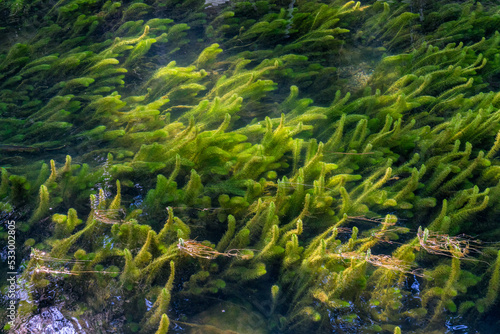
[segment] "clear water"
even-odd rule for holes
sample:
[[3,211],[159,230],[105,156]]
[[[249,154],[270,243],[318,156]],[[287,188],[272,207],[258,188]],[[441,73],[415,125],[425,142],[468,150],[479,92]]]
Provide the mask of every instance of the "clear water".
[[[43,162],[55,161],[58,170],[62,170],[67,154],[75,165],[89,164],[88,181],[78,181],[85,186],[68,190],[48,189],[59,196],[35,223],[29,223],[38,205],[38,189],[27,190],[26,198],[14,201],[14,190],[7,191],[1,200],[13,204],[12,210],[3,210],[0,286],[2,327],[8,320],[10,300],[16,300],[16,317],[13,327],[3,327],[12,333],[156,333],[158,321],[149,327],[148,319],[158,307],[155,303],[171,274],[167,261],[156,274],[153,282],[146,283],[147,276],[129,286],[121,276],[125,270],[124,245],[141,233],[138,229],[125,240],[120,239],[115,227],[131,223],[128,217],[134,210],[143,210],[131,218],[159,233],[168,217],[167,206],[190,228],[189,239],[213,250],[226,231],[229,214],[236,216],[236,232],[244,228],[254,216],[258,200],[277,202],[282,190],[291,196],[300,188],[311,195],[323,191],[326,197],[315,196],[317,207],[303,217],[303,230],[299,234],[300,247],[305,247],[342,217],[340,194],[333,179],[335,171],[326,171],[326,184],[321,185],[321,169],[313,171],[309,180],[294,179],[298,168],[305,168],[317,150],[313,142],[327,143],[340,123],[343,112],[348,116],[344,136],[352,138],[324,153],[324,162],[342,165],[339,174],[358,174],[366,179],[390,157],[399,173],[385,182],[389,196],[395,197],[414,171],[400,167],[420,153],[429,165],[434,154],[442,156],[453,149],[451,140],[438,153],[439,144],[418,145],[419,137],[402,138],[400,143],[385,142],[387,150],[360,145],[366,137],[373,139],[389,116],[402,119],[402,128],[414,119],[417,127],[434,129],[460,113],[449,114],[436,103],[429,108],[425,98],[442,96],[441,88],[459,101],[452,106],[461,107],[459,96],[452,95],[445,84],[429,90],[419,102],[422,106],[408,107],[409,112],[399,116],[397,111],[374,112],[381,101],[368,102],[359,109],[354,104],[343,110],[340,105],[322,113],[330,115],[323,121],[314,120],[313,112],[302,123],[315,125],[294,135],[305,143],[298,151],[299,166],[294,166],[293,148],[279,158],[280,164],[255,174],[254,181],[265,189],[252,198],[243,177],[238,179],[238,161],[201,157],[201,152],[188,158],[180,155],[182,171],[173,179],[179,186],[160,202],[163,207],[152,209],[147,193],[157,186],[157,173],[168,177],[175,167],[175,158],[167,161],[151,158],[157,164],[166,164],[155,169],[159,165],[134,165],[135,171],[118,173],[115,164],[123,166],[141,159],[134,158],[142,144],[165,143],[167,137],[190,124],[188,114],[204,95],[211,101],[231,91],[227,86],[213,91],[219,80],[236,75],[238,61],[246,57],[253,62],[239,69],[252,69],[269,57],[281,57],[278,63],[266,64],[270,69],[262,74],[262,80],[274,80],[261,94],[254,85],[250,91],[237,91],[243,98],[243,106],[231,114],[231,125],[226,132],[243,132],[252,146],[262,141],[268,123],[277,129],[282,112],[292,127],[300,121],[289,121],[315,106],[326,109],[335,100],[337,91],[350,102],[377,95],[376,89],[382,89],[382,95],[400,94],[392,69],[411,68],[408,73],[424,73],[430,66],[443,71],[451,65],[446,60],[424,67],[418,57],[383,67],[383,60],[398,54],[409,55],[420,49],[427,38],[444,50],[448,43],[464,42],[466,47],[478,42],[483,35],[492,41],[499,9],[494,1],[486,3],[484,10],[471,2],[441,1],[447,16],[435,17],[438,6],[421,1],[361,1],[357,8],[345,1],[322,2],[330,5],[320,10],[310,10],[318,1],[205,1],[205,8],[194,8],[202,2],[192,1],[193,16],[183,1],[141,1],[158,9],[141,14],[141,10],[120,18],[111,8],[96,11],[98,30],[89,33],[89,39],[69,41],[68,54],[90,50],[96,53],[112,45],[116,33],[125,21],[145,21],[121,32],[123,39],[140,36],[149,18],[173,18],[172,25],[186,23],[192,28],[171,37],[171,44],[159,42],[161,23],[151,30],[158,41],[137,61],[120,56],[126,49],[107,55],[127,68],[124,83],[106,83],[114,88],[108,91],[104,82],[99,92],[104,97],[115,90],[123,97],[143,96],[149,103],[162,97],[160,84],[149,79],[174,60],[179,68],[196,64],[202,50],[217,42],[223,50],[215,65],[209,61],[195,71],[206,67],[205,87],[176,89],[187,82],[161,83],[168,86],[168,97],[173,102],[159,107],[160,114],[152,120],[145,116],[122,127],[112,125],[127,115],[110,107],[93,118],[85,116],[98,108],[88,108],[93,93],[80,84],[56,87],[59,95],[76,94],[77,100],[88,109],[66,106],[41,120],[45,122],[71,120],[71,129],[62,133],[56,127],[40,135],[26,123],[11,125],[19,128],[23,137],[8,128],[13,118],[36,123],[38,119],[22,110],[37,111],[27,101],[15,101],[15,89],[2,91],[0,163],[10,175],[25,175],[33,185]],[[226,279],[232,268],[250,268],[258,262],[237,261],[226,254],[213,260],[182,251],[181,246],[173,259],[177,267],[166,312],[170,320],[169,333],[392,333],[397,324],[403,333],[495,333],[498,324],[498,297],[488,311],[480,313],[475,307],[461,316],[450,305],[446,311],[439,298],[429,298],[429,315],[410,318],[409,311],[419,308],[433,286],[445,288],[450,269],[445,274],[416,275],[411,271],[379,298],[375,281],[369,279],[378,268],[373,259],[362,274],[346,288],[341,297],[332,298],[327,304],[318,290],[329,289],[339,273],[345,274],[354,264],[370,258],[363,249],[361,258],[349,254],[287,278],[281,256],[265,258],[266,274],[246,281]],[[468,204],[479,208],[486,194],[477,194],[491,188],[491,194],[498,194],[498,174],[485,176],[488,166],[500,166],[498,154],[493,154],[474,174],[454,185],[445,184],[426,194],[425,189],[440,175],[433,174],[404,197],[412,206],[382,205],[381,199],[388,194],[374,192],[368,202],[370,212],[350,211],[352,219],[329,245],[331,254],[348,254],[355,225],[359,229],[358,239],[373,237],[386,214],[398,216],[397,230],[371,247],[371,254],[389,255],[416,237],[418,226],[427,227],[439,214],[442,200],[448,199],[452,216]],[[469,215],[457,229],[449,228],[450,236],[471,234],[471,239],[481,240],[480,251],[471,254],[471,261],[461,261],[461,269],[468,271],[453,282],[456,305],[485,297],[499,246],[498,199],[492,195],[488,206]],[[48,11],[47,16],[61,24],[76,11],[105,6],[105,1],[34,2],[31,8],[23,0],[1,3],[0,42],[6,50],[17,42],[34,44],[42,27],[50,26],[39,15],[32,24],[28,18],[38,6]],[[32,248],[48,252],[59,241],[82,230],[89,215],[109,206],[116,193],[116,174],[122,182],[121,211],[99,218],[94,233],[79,239],[61,259],[42,256],[38,262],[31,259]],[[472,124],[481,129],[476,136],[464,129],[451,134],[463,142],[458,144],[461,157],[452,163],[460,167],[450,173],[459,175],[481,151],[488,152],[499,129],[493,116],[483,122],[492,122],[491,128],[480,128],[482,122]],[[26,96],[39,94],[44,106],[63,75],[74,80],[72,70],[62,74],[53,66],[54,76],[40,76],[36,83],[5,86],[26,88]],[[500,79],[494,68],[487,73],[476,63],[468,75],[486,86],[478,85],[463,93],[467,97],[498,92]],[[310,32],[329,21],[322,14],[332,8],[355,8],[339,16],[338,37],[320,39],[317,35],[308,35],[303,29],[309,21]],[[73,255],[79,248],[95,254],[103,250],[120,253],[95,263],[103,267],[98,270],[79,269]],[[89,131],[105,124],[109,130],[140,133],[149,127],[158,129],[157,137],[132,137],[124,141],[108,132],[110,140]],[[66,214],[74,207],[83,223],[70,233],[58,232],[54,214]],[[419,253],[414,264],[430,272],[440,265],[451,269],[451,257]],[[481,28],[477,22],[464,32],[450,23],[467,16],[457,6],[470,7],[477,11],[469,15],[483,15]],[[8,269],[7,221],[16,221],[16,268]],[[204,187],[194,200],[182,198],[190,185],[191,168],[198,169]],[[275,29],[256,35],[244,35],[267,14],[282,15],[273,22]],[[216,131],[225,117],[204,118],[211,110],[195,115],[201,132]],[[280,229],[300,214],[305,200],[277,213]],[[253,231],[249,243],[239,251],[249,250],[257,258],[266,246]],[[228,282],[200,280],[201,294],[188,289],[201,271]],[[482,51],[492,64],[494,46],[484,50],[479,46],[463,52],[463,59]],[[414,206],[415,196],[437,197],[438,205]],[[4,83],[17,71],[28,78],[27,70],[0,67]],[[298,86],[300,99],[294,105],[285,105],[292,85]],[[96,64],[90,57],[76,77],[89,75]],[[8,293],[8,278],[16,272],[17,285],[14,298]],[[391,8],[391,14],[377,23],[370,23],[370,15],[379,18],[384,8]],[[279,149],[281,143],[248,152],[252,156],[264,155],[263,150]],[[37,50],[35,59],[52,53],[50,44]],[[462,189],[475,199],[469,202],[455,199]],[[306,44],[285,49],[304,38],[319,38]],[[432,316],[440,306],[444,314],[430,326]],[[244,151],[232,144],[219,144],[230,152]],[[236,200],[232,206],[221,200],[223,193]],[[389,21],[404,12],[412,20]],[[220,16],[233,10],[240,21]],[[275,300],[271,296],[272,286],[282,286]],[[477,114],[480,101],[470,102],[469,108]],[[243,206],[235,202],[243,197],[253,201]],[[300,283],[313,287],[308,294],[302,292]],[[354,197],[360,181],[348,189]],[[390,270],[402,270],[397,265],[384,263]],[[495,100],[483,110],[498,109]],[[466,141],[472,142],[473,153],[467,153]],[[304,58],[289,59],[283,56],[294,53]],[[88,36],[77,30],[72,38]],[[7,52],[2,50],[0,61],[7,59]],[[129,251],[136,257],[140,245]],[[49,16],[52,7],[60,16]],[[443,30],[458,31],[450,37]],[[88,41],[111,43],[97,46]],[[98,197],[93,202],[87,200],[90,194]],[[468,80],[450,83],[452,88]],[[113,163],[108,159],[108,152],[113,152]],[[124,0],[121,9],[132,5]],[[253,75],[244,80],[255,83]],[[366,111],[366,124],[360,121]],[[384,175],[374,177],[372,185]],[[272,231],[264,241],[272,240]],[[393,122],[388,129],[397,130]],[[170,126],[163,134],[158,130]],[[183,124],[171,126],[175,120]]]

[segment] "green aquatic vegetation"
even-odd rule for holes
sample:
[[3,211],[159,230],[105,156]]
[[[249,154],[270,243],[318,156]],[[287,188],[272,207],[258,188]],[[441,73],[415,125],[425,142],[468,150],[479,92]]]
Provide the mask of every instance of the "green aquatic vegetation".
[[[102,287],[120,283],[129,290],[141,280],[146,278],[150,279],[154,277],[152,267],[159,261],[164,262],[166,251],[162,251],[158,248],[161,243],[157,238],[157,234],[146,225],[140,226],[131,222],[122,223],[120,228],[121,232],[117,235],[117,242],[124,245],[128,245],[135,249],[137,245],[142,243],[142,247],[134,256],[126,247],[122,250],[112,250],[106,246],[100,249],[96,244],[96,252],[88,253],[81,249],[74,253],[76,260],[68,260],[66,255],[73,246],[91,234],[95,234],[99,228],[99,224],[105,224],[95,212],[87,220],[85,228],[67,238],[56,242],[49,256],[45,255],[33,257],[28,266],[27,273],[31,267],[40,268],[34,264],[41,262],[43,265],[31,279],[37,286],[41,287],[48,283],[38,273],[77,275],[87,273],[104,274],[114,278],[120,271],[110,268],[96,271],[91,268],[98,268],[98,263],[105,263],[111,258],[124,257],[124,265],[118,280],[107,280]],[[144,317],[144,328],[155,327],[159,325],[161,315],[167,311],[173,283],[174,263],[170,262],[171,272],[168,282],[152,308],[158,307],[152,316]],[[67,226],[78,223],[75,209],[70,209],[67,218],[57,214],[52,218],[59,224],[67,223]],[[119,195],[118,194],[111,203],[107,210],[119,204]],[[124,235],[127,226],[135,226],[134,230]],[[71,232],[62,228],[56,228],[56,238],[58,231],[65,233]],[[75,263],[70,270],[59,266]],[[98,204],[99,210],[104,210],[105,206]],[[144,277],[141,270],[148,274]],[[155,259],[151,262],[154,253]],[[143,237],[145,232],[148,237]],[[109,227],[101,231],[109,230]],[[90,200],[95,201],[96,197]]]
[[170,322],[168,317],[166,314],[162,314],[160,322],[160,324],[157,331],[156,330],[155,334],[166,334],[168,331],[169,326]]
[[[430,38],[434,39],[440,43],[444,43],[453,42],[459,40],[466,41],[477,40],[483,37],[488,37],[496,31],[495,25],[499,22],[499,18],[493,7],[472,1],[467,1],[461,7],[456,4],[449,4],[445,6],[439,7],[439,2],[434,5],[426,20],[430,24],[434,24],[439,14],[444,16],[439,18],[440,24],[434,33],[430,33]],[[445,13],[449,13],[447,16]]]
[[375,42],[387,49],[402,48],[408,47],[408,44],[417,38],[417,32],[420,26],[417,22],[419,18],[419,14],[408,11],[408,4],[401,5],[392,11],[388,2],[376,2],[368,11],[367,16],[371,14],[364,24],[361,30],[357,32],[357,37],[368,45],[376,45]]
[[[269,8],[272,12],[264,16],[258,21],[248,19],[242,22],[241,16],[246,16],[253,10],[241,8],[246,4],[250,7],[250,3],[241,3],[237,5],[234,11],[225,11],[212,21],[218,25],[210,25],[207,31],[207,35],[217,37],[224,42],[224,46],[231,50],[239,50],[250,45],[256,44],[262,47],[266,47],[278,44],[273,54],[283,55],[292,51],[311,56],[316,56],[320,54],[319,50],[326,48],[338,48],[343,42],[336,40],[335,36],[350,31],[336,26],[342,17],[359,10],[360,3],[352,1],[343,4],[339,0],[332,7],[325,4],[309,4],[305,6],[299,6],[296,13],[289,12],[284,7],[279,10]],[[258,8],[257,12],[264,9]],[[243,23],[239,27],[238,23]],[[255,15],[255,12],[250,14]]]
[[[456,306],[452,299],[457,293],[453,286],[457,283],[458,278],[460,274],[460,261],[457,257],[453,257],[452,260],[451,272],[449,272],[449,276],[445,283],[444,287],[435,287],[428,290],[422,297],[422,306],[425,308],[427,305],[429,299],[436,296],[440,296],[440,300],[437,305],[436,310],[432,317],[431,322],[437,321],[445,307],[452,312],[456,312]],[[434,270],[437,271],[442,268],[439,267]]]
[[476,306],[477,310],[481,313],[483,313],[489,309],[495,302],[498,297],[498,292],[499,294],[498,288],[500,280],[500,252],[495,262],[495,264],[492,269],[493,270],[492,275],[490,279],[486,295],[484,298],[478,300]]
[[48,213],[49,207],[49,194],[48,190],[46,186],[42,185],[40,188],[39,197],[39,202],[38,206],[30,220],[29,223],[33,223],[37,221]]
[[77,218],[77,213],[75,209],[69,209],[67,215],[57,214],[53,215],[52,220],[58,225],[54,228],[55,232],[54,232],[57,238],[61,238],[69,236],[73,231],[76,227],[78,225],[82,223],[82,220]]
[[[22,276],[34,285],[21,309],[26,316],[32,311],[29,305],[52,284],[67,282],[85,287],[71,303],[91,315],[109,302],[116,291],[130,302],[118,312],[143,332],[165,333],[178,312],[197,312],[176,309],[183,298],[198,302],[211,295],[224,300],[256,292],[269,298],[263,309],[272,331],[291,332],[331,331],[338,327],[366,332],[440,330],[444,319],[452,314],[489,316],[498,295],[498,244],[492,243],[484,254],[478,252],[477,243],[458,234],[466,233],[493,241],[499,230],[495,218],[500,208],[498,54],[499,34],[494,31],[497,19],[494,5],[433,3],[418,13],[404,2],[364,4],[350,1],[315,2],[238,1],[204,9],[203,1],[119,2],[77,0],[47,5],[37,2],[16,7],[14,0],[0,4],[18,17],[37,9],[39,31],[13,39],[0,53],[0,127],[2,172],[0,190],[1,210],[16,213],[23,239],[51,256],[29,260]],[[408,286],[412,276],[419,285],[421,301]],[[12,27],[0,31],[2,38],[12,33]],[[143,300],[153,301],[148,313]],[[358,85],[346,85],[358,77]],[[196,36],[205,30],[204,40]]]

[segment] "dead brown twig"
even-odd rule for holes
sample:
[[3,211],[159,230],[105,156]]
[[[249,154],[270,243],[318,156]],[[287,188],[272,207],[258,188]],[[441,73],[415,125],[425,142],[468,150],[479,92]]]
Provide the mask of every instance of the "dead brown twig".
[[372,236],[382,242],[385,242],[390,244],[395,243],[392,239],[391,241],[391,235],[393,235],[403,233],[407,233],[409,229],[402,227],[395,227],[391,228],[388,228],[380,230],[376,232],[372,233]]
[[423,230],[419,227],[417,234],[419,241],[419,246],[417,246],[418,250],[422,248],[429,253],[439,255],[458,258],[465,258],[470,259],[469,254],[473,251],[478,253],[482,253],[477,248],[479,242],[473,239],[466,238],[462,236],[451,236],[430,231],[427,229]]
[[396,224],[397,220],[396,218],[391,218],[389,219],[386,217],[370,218],[363,215],[361,216],[348,216],[348,220],[360,221],[364,221],[374,223],[390,226],[392,226]]
[[97,209],[93,211],[94,219],[102,223],[107,224],[119,224],[125,222],[122,220],[117,218],[117,216],[120,211],[121,210],[112,210],[106,209],[108,210],[101,210]]
[[[51,256],[45,252],[31,247],[31,252],[30,257],[35,260],[35,272],[38,273],[56,274],[75,275],[86,273],[116,274],[119,272],[101,270],[103,271],[94,270],[78,271],[70,270],[64,267],[64,265],[73,264],[85,264],[93,260],[86,260],[68,259],[56,258]],[[52,268],[49,266],[56,266],[59,268]]]
[[422,277],[424,276],[420,269],[411,269],[411,263],[388,255],[377,255],[371,254],[369,249],[366,254],[358,252],[347,252],[338,254],[343,258],[348,259],[366,260],[365,261],[373,265],[378,267],[382,267],[388,269],[392,271],[398,271],[403,273],[410,274],[417,276]]
[[80,263],[89,262],[92,260],[86,260],[68,259],[56,258],[51,256],[45,252],[37,249],[35,248],[31,248],[31,252],[30,257],[39,261],[48,262],[54,262],[75,263]]
[[177,245],[178,249],[182,252],[193,257],[203,258],[208,259],[214,259],[219,256],[232,257],[237,257],[244,258],[244,255],[241,254],[240,250],[234,249],[230,250],[226,252],[220,252],[216,250],[209,246],[204,245],[194,240],[184,240],[180,237]]

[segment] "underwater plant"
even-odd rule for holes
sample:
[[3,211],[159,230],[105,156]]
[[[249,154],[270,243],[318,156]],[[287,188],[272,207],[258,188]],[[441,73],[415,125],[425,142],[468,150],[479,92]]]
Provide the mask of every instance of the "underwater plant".
[[[233,1],[219,4],[201,1],[111,1],[97,0],[31,1],[7,0],[0,2],[0,13],[8,18],[0,28],[0,97],[0,207],[3,217],[17,221],[19,283],[17,316],[12,330],[24,328],[34,314],[50,306],[60,307],[68,317],[83,322],[105,317],[101,327],[112,332],[165,333],[183,325],[202,332],[229,330],[216,322],[194,322],[218,300],[232,306],[228,313],[244,308],[258,312],[267,332],[290,333],[343,331],[361,333],[441,333],[458,315],[472,328],[482,328],[481,321],[495,317],[500,278],[500,227],[497,220],[500,204],[500,111],[498,5],[440,0],[424,6],[421,1]],[[4,223],[0,235],[7,240]]]

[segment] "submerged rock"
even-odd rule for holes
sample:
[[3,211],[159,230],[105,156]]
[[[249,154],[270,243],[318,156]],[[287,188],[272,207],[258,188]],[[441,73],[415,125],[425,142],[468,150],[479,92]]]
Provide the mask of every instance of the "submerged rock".
[[190,319],[190,323],[191,330],[187,333],[194,334],[268,334],[266,323],[266,319],[260,314],[252,310],[248,307],[229,302],[222,302],[202,312]]
[[43,310],[40,314],[38,314],[33,316],[24,327],[20,329],[17,333],[44,334],[67,334],[86,333],[83,331],[77,330],[71,321],[65,318],[65,317],[60,311],[57,307],[53,306]]

